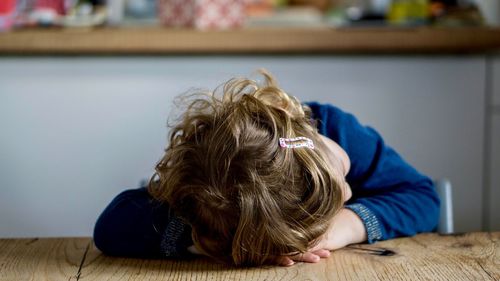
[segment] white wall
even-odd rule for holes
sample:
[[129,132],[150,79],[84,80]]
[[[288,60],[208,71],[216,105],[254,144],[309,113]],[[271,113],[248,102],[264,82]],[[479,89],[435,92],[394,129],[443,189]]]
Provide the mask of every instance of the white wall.
[[233,76],[251,74],[256,68],[265,67],[275,74],[284,88],[301,99],[330,102],[356,114],[362,122],[378,129],[390,144],[419,169],[434,178],[447,177],[454,183],[456,230],[461,231],[479,230],[481,226],[484,121],[485,65],[484,57],[341,57],[327,56],[239,57],[198,56],[194,57],[132,57],[0,58],[0,237],[53,236],[90,236],[96,218],[109,201],[121,190],[135,187],[142,178],[150,176],[166,142],[166,121],[172,106],[172,98],[192,87],[212,88]]

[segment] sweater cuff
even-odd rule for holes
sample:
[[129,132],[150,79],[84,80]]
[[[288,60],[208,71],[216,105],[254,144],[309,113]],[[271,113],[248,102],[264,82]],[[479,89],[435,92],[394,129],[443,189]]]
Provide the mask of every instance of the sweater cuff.
[[367,240],[370,244],[382,239],[382,232],[380,224],[377,218],[373,212],[368,208],[364,205],[359,203],[350,204],[344,207],[351,210],[357,214],[362,220],[366,230],[367,234]]
[[171,221],[168,223],[164,233],[162,237],[161,245],[160,245],[162,253],[167,257],[176,257],[189,256],[190,254],[187,248],[192,245],[191,233],[191,229],[189,225],[185,224],[181,219],[177,217],[173,217]]

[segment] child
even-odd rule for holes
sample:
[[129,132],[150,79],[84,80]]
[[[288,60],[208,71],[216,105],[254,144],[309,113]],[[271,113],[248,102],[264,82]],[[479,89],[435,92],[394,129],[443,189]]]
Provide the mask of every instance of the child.
[[162,160],[158,163],[149,187],[126,191],[117,196],[103,212],[96,223],[94,234],[95,245],[105,254],[141,257],[187,257],[194,254],[203,254],[223,263],[249,266],[269,264],[291,265],[298,261],[313,262],[329,256],[330,252],[350,244],[382,240],[434,230],[438,222],[439,201],[431,180],[407,164],[395,151],[385,144],[379,134],[371,128],[360,125],[355,117],[333,106],[314,102],[302,104],[279,88],[271,75],[261,70],[266,80],[263,86],[252,80],[240,78],[228,81],[223,87],[221,98],[214,93],[196,96],[170,134],[170,143]]

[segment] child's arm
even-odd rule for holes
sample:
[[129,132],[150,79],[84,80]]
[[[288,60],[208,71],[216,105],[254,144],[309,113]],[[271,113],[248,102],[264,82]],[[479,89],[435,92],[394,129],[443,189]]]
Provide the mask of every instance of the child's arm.
[[172,215],[167,205],[154,200],[148,193],[146,188],[140,188],[140,189],[128,190],[121,193],[109,204],[97,220],[94,231],[94,241],[97,247],[105,254],[118,256],[141,257],[160,257],[183,256],[189,255],[187,251],[187,247],[192,244],[191,237],[191,229]]
[[358,215],[348,208],[342,208],[333,219],[329,228],[321,238],[320,241],[311,251],[319,249],[336,250],[344,247],[350,244],[361,243],[367,241],[367,233],[363,222]]
[[439,199],[435,191],[431,180],[418,172],[401,158],[394,150],[386,145],[378,133],[371,128],[362,126],[355,117],[333,106],[313,103],[310,104],[314,117],[320,120],[319,129],[320,133],[336,141],[349,155],[351,162],[351,168],[346,178],[353,191],[353,198],[347,202],[346,207],[356,213],[363,222],[366,229],[368,242],[372,243],[378,240],[383,240],[400,236],[410,236],[420,232],[432,231],[437,224],[439,215]]
[[346,208],[342,208],[333,219],[328,229],[320,238],[317,244],[305,253],[292,256],[282,256],[281,258],[280,265],[289,266],[299,261],[313,263],[317,262],[322,258],[328,258],[330,251],[342,248],[350,244],[360,243],[366,241],[366,231],[363,222],[357,214]]

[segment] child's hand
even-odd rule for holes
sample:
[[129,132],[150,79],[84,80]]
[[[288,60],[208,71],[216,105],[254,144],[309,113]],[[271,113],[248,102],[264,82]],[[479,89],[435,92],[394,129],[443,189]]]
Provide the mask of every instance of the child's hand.
[[325,249],[317,249],[315,250],[309,250],[309,251],[302,254],[300,254],[292,256],[282,256],[279,262],[279,265],[284,266],[289,266],[293,265],[297,262],[303,262],[314,263],[319,262],[321,258],[326,258],[330,256],[330,251]]
[[296,262],[309,262],[313,263],[318,262],[321,258],[325,258],[330,255],[330,251],[342,248],[350,244],[360,243],[366,241],[367,237],[366,230],[362,221],[353,211],[343,208],[339,212],[333,219],[329,228],[323,236],[322,235],[319,242],[315,247],[311,248],[308,252],[290,257],[286,256],[282,257],[279,265],[288,266],[292,265]]

